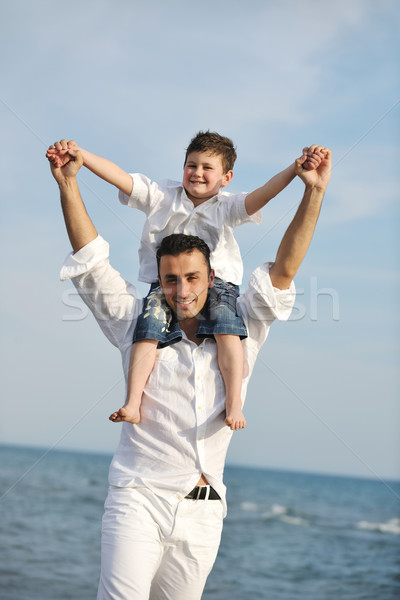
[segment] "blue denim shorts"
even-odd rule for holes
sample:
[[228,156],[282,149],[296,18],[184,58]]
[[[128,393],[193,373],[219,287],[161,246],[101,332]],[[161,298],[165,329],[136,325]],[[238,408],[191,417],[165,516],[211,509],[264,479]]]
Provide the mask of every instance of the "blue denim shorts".
[[[209,290],[206,305],[198,316],[200,323],[195,337],[204,338],[208,337],[213,338],[215,334],[227,334],[236,335],[243,339],[247,337],[247,330],[242,319],[236,312],[236,300],[239,295],[239,289],[236,285],[225,282],[221,279],[216,277],[214,281],[214,287]],[[138,318],[132,342],[148,339],[158,340],[158,347],[162,348],[174,344],[182,339],[182,333],[175,315],[166,302],[158,282],[153,282],[149,292],[144,301],[143,310]]]
[[236,335],[243,339],[247,337],[247,330],[242,319],[236,312],[236,301],[239,295],[239,286],[226,282],[215,276],[213,287],[209,289],[207,301],[205,306],[201,313],[199,325],[196,336],[200,338],[211,337],[215,334],[227,334]]

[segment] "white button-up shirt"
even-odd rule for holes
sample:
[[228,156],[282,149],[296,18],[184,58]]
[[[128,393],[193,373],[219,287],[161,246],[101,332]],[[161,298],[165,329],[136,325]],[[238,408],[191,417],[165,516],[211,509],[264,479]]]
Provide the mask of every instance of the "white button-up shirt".
[[[199,345],[192,342],[183,334],[183,339],[174,345],[158,350],[156,362],[145,388],[141,406],[141,422],[136,424],[123,423],[120,441],[110,466],[109,483],[115,487],[145,486],[172,503],[177,502],[194,488],[203,473],[222,498],[226,514],[225,489],[223,478],[225,459],[232,432],[225,424],[225,392],[223,380],[218,366],[216,342],[207,338]],[[137,318],[142,309],[142,300],[137,299],[134,287],[123,279],[108,262],[108,244],[99,236],[78,252],[67,257],[61,272],[61,279],[71,278],[81,297],[93,313],[105,335],[121,352],[124,372],[127,379],[132,338]],[[243,341],[245,363],[242,391],[244,400],[248,382],[259,350],[266,338],[274,318],[288,320],[294,301],[294,285],[284,291],[273,288],[268,273],[270,264],[266,263],[254,271],[245,294],[238,299],[238,308],[247,326],[249,337]]]
[[240,285],[243,277],[243,267],[239,247],[233,235],[234,228],[248,222],[258,223],[262,220],[260,211],[251,216],[248,215],[245,206],[246,193],[234,194],[222,190],[215,196],[195,207],[192,201],[188,199],[182,183],[167,180],[159,183],[153,182],[142,174],[131,174],[134,182],[131,197],[119,192],[119,198],[122,203],[143,211],[147,217],[143,230],[139,252],[140,269],[139,280],[150,283],[157,280],[156,250],[162,239],[171,234],[182,233],[188,235],[197,235],[207,243],[211,251],[210,262],[217,276],[225,281]]

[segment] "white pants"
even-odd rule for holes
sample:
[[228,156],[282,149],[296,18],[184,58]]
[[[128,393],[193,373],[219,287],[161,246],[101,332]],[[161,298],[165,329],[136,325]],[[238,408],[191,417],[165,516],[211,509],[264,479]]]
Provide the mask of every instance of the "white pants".
[[172,506],[146,488],[120,488],[110,487],[105,506],[102,530],[102,545],[101,574],[97,600],[199,600],[216,557],[221,537],[223,517],[223,508],[220,500],[197,500],[183,499],[177,505]]

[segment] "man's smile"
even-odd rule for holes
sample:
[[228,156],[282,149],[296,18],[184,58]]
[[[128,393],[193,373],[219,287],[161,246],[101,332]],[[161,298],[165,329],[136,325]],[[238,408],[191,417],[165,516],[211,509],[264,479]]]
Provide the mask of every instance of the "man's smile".
[[214,272],[209,270],[209,266],[204,256],[201,251],[196,248],[188,252],[184,252],[178,255],[162,255],[160,262],[160,283],[166,302],[176,314],[179,321],[184,321],[192,319],[201,312],[207,300],[208,290],[213,284],[214,276]]
[[196,297],[181,299],[183,298],[176,297],[173,299],[176,308],[176,312],[181,315],[186,314],[193,312],[197,312],[195,308],[198,302],[198,296],[194,296]]
[[185,305],[185,306],[190,304],[194,302],[197,299],[187,300],[181,300],[175,299],[175,302],[180,305]]

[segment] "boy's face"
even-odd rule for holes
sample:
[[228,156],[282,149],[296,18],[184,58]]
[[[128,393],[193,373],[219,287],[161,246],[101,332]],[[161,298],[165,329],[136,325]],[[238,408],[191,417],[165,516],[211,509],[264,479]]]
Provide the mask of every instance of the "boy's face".
[[207,263],[203,255],[197,248],[189,252],[184,252],[176,256],[168,255],[161,256],[159,270],[159,281],[167,303],[175,313],[179,321],[194,318],[203,308],[207,299],[208,289],[213,286],[214,276],[214,270],[209,273]]
[[214,155],[204,152],[193,152],[188,155],[187,160],[184,166],[183,177],[183,185],[188,197],[196,205],[201,203],[216,195],[221,188],[229,184],[233,176],[233,171],[231,170],[226,173],[223,172],[222,160],[220,155]]

